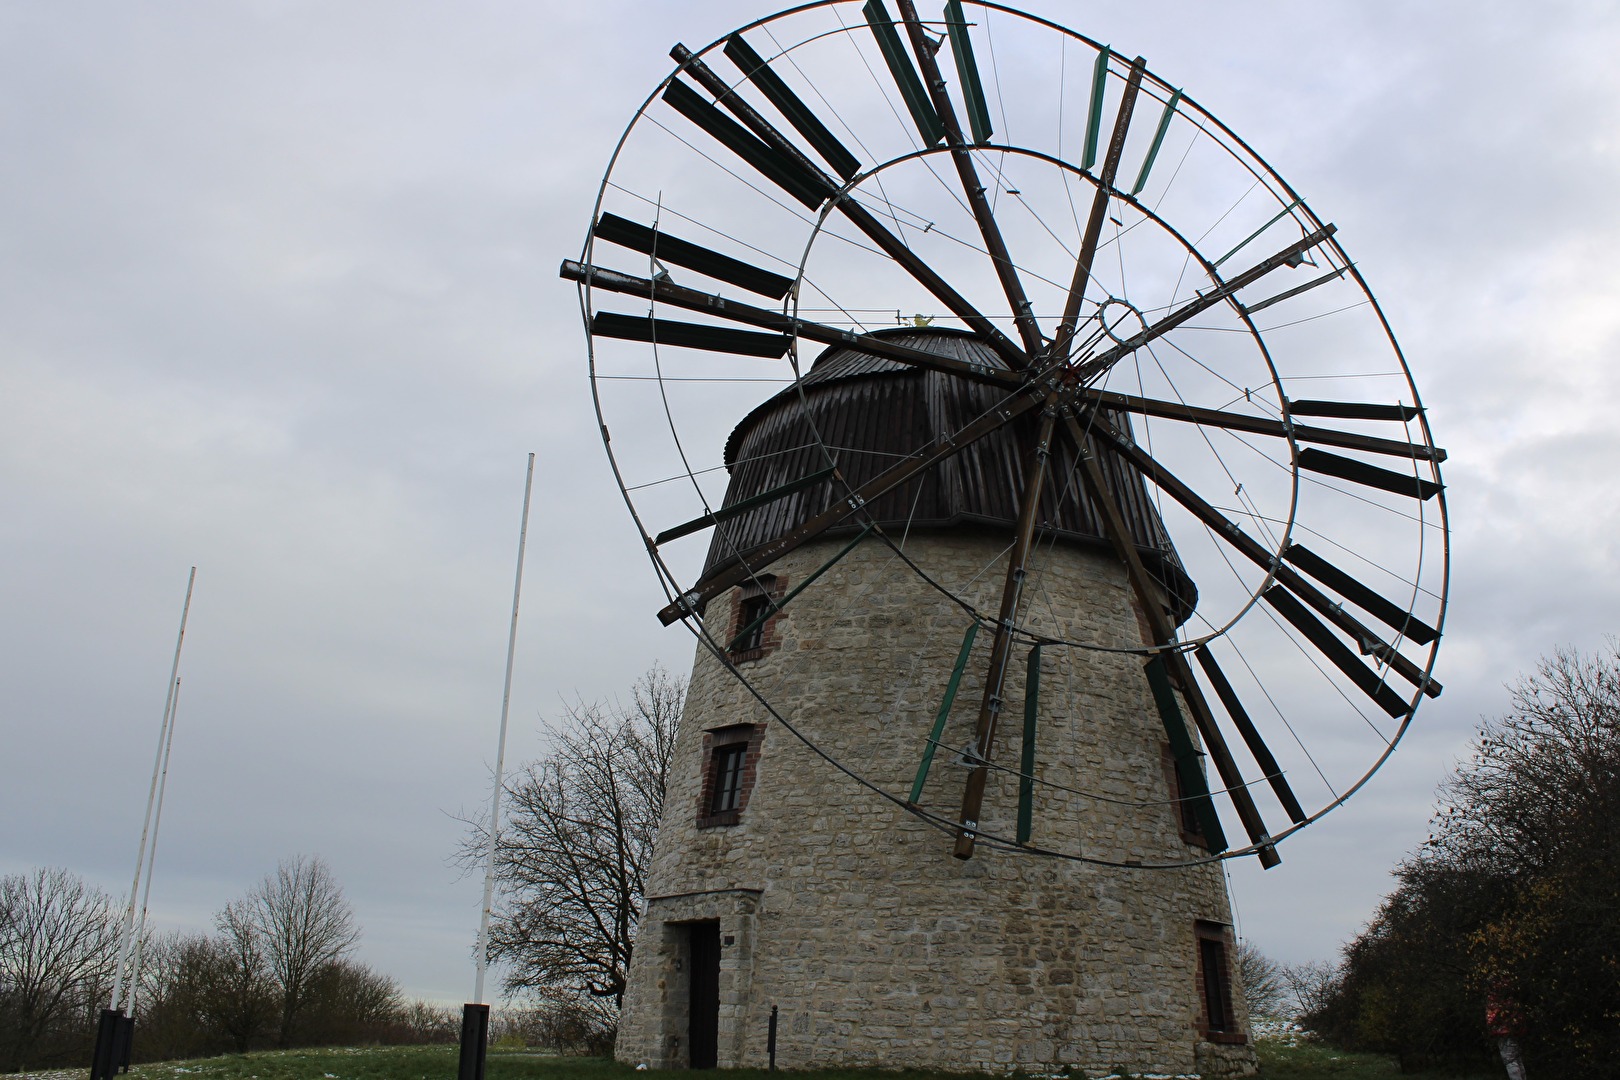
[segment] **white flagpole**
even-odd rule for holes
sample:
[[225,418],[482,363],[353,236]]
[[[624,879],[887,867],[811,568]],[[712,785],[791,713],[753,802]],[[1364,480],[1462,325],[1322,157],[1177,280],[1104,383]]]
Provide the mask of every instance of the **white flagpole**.
[[133,945],[133,958],[129,975],[128,1012],[133,1016],[139,991],[145,931],[151,883],[155,872],[155,861],[168,773],[181,684],[181,680],[177,678],[174,685],[168,728],[162,760],[162,767],[153,822],[139,917],[135,927]]
[[529,516],[535,455],[530,452],[528,460],[508,647],[503,696],[486,857],[486,868],[476,958],[476,979],[473,1000],[475,1004],[483,1004],[487,961],[488,937],[495,879],[495,866],[500,808],[503,789],[504,756],[507,736],[510,699],[526,538]]
[[147,853],[147,843],[159,781],[159,777],[174,701],[181,652],[197,568],[193,566],[190,572],[166,697],[145,818],[141,835],[137,863],[118,942],[118,963],[111,1005],[112,1010],[119,1010],[124,1000],[125,982],[130,940],[135,917],[135,909]]

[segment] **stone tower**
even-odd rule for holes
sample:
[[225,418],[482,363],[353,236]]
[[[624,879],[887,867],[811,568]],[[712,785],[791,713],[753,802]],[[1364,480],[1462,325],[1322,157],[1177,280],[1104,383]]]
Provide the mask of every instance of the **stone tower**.
[[[1165,730],[1143,671],[1142,628],[1125,572],[1082,494],[1056,483],[1041,507],[1041,538],[1019,622],[1033,633],[1102,647],[1042,649],[1033,846],[1082,851],[1113,863],[1189,863],[1174,869],[1141,869],[1035,855],[981,842],[971,860],[952,858],[951,836],[904,807],[971,620],[952,596],[993,613],[999,601],[1008,527],[1019,504],[1016,425],[953,457],[922,480],[865,507],[923,574],[870,535],[841,556],[860,526],[824,534],[709,604],[702,618],[711,638],[730,648],[725,660],[698,649],[620,1024],[617,1057],[655,1067],[764,1067],[772,1047],[781,1068],[857,1065],[1003,1071],[1059,1069],[1240,1076],[1254,1073],[1222,869],[1207,856],[1195,816],[1185,813]],[[727,445],[728,506],[819,467],[817,442],[838,449],[838,469],[854,485],[992,404],[995,390],[834,346],[821,355],[802,385],[762,404],[739,424]],[[1177,622],[1186,618],[1196,596],[1136,476],[1104,454],[1108,482]],[[978,636],[918,807],[957,821],[966,771],[956,750],[970,741],[989,634]],[[821,510],[835,494],[824,484],[729,520],[715,535],[707,569],[721,568]],[[979,825],[985,835],[1013,836],[1020,777],[1011,769],[992,771]],[[1001,362],[966,335],[931,328],[888,331],[906,344],[992,367]],[[1020,653],[1007,681],[1006,716],[1021,716],[1028,654]],[[751,634],[738,634],[819,569],[822,576]],[[1015,736],[1002,735],[996,760],[1017,765]],[[1072,476],[1073,453],[1055,455],[1053,477]],[[726,668],[729,662],[771,704],[769,710]]]

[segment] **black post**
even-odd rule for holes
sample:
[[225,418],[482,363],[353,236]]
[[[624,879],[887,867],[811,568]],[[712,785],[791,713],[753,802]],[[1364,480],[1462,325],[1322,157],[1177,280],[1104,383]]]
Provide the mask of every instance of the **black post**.
[[120,1018],[115,1054],[114,1059],[119,1071],[127,1073],[132,1061],[132,1050],[136,1019],[131,1015]]
[[118,1059],[117,1045],[122,1027],[123,1016],[120,1010],[104,1009],[100,1013],[90,1072],[90,1080],[112,1080]]
[[460,1046],[458,1080],[484,1080],[487,1048],[490,1007],[486,1004],[466,1003],[464,1007]]
[[778,1028],[778,1006],[772,1005],[768,1027],[768,1048],[769,1070],[774,1072],[776,1068],[777,1036]]

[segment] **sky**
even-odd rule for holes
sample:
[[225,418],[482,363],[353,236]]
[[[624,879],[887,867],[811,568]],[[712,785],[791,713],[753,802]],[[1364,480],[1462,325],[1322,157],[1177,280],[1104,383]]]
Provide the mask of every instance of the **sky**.
[[[769,11],[753,3],[183,3],[116,5],[65,2],[0,5],[0,646],[0,873],[63,865],[113,894],[127,896],[188,569],[197,567],[150,918],[155,929],[195,931],[289,855],[319,855],[333,867],[365,932],[358,955],[415,995],[455,1003],[470,995],[480,885],[451,859],[489,795],[526,454],[538,456],[507,760],[531,760],[567,701],[613,698],[654,662],[684,674],[692,638],[650,615],[664,599],[613,481],[595,426],[576,293],[555,271],[580,250],[605,164],[624,125],[666,72],[673,42],[701,45]],[[1150,0],[1126,5],[1032,3],[1033,9],[1149,62],[1241,134],[1335,223],[1395,328],[1443,447],[1452,529],[1451,605],[1436,672],[1447,692],[1421,709],[1407,742],[1358,797],[1286,845],[1281,868],[1230,867],[1240,933],[1282,961],[1328,959],[1371,916],[1396,861],[1423,840],[1435,790],[1481,719],[1505,710],[1508,683],[1554,647],[1600,648],[1620,607],[1616,260],[1620,229],[1620,13],[1605,3],[1392,3]]]

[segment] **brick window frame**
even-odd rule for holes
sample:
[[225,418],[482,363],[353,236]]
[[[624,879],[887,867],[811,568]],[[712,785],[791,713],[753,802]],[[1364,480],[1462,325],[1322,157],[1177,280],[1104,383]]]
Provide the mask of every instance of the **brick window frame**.
[[743,764],[746,757],[747,746],[746,742],[727,744],[715,747],[712,753],[712,770],[711,797],[709,811],[712,816],[740,808]]
[[[700,829],[734,826],[740,824],[742,813],[746,808],[754,782],[766,724],[744,724],[722,725],[706,730],[703,738],[702,761],[703,765],[702,782],[697,810],[696,827]],[[740,775],[736,791],[736,804],[734,808],[714,811],[720,767],[727,755],[739,748],[742,752]]]
[[1201,919],[1194,923],[1195,974],[1199,1007],[1197,1026],[1202,1038],[1211,1043],[1241,1045],[1249,1040],[1239,1026],[1233,999],[1233,965],[1236,951],[1231,926]]
[[1209,845],[1198,819],[1194,804],[1186,799],[1186,792],[1182,784],[1169,742],[1161,742],[1161,762],[1167,791],[1171,800],[1170,809],[1182,841],[1186,844],[1207,850]]
[[786,580],[779,575],[761,574],[732,590],[728,624],[730,629],[726,639],[729,659],[734,663],[744,663],[760,659],[776,649],[780,644],[779,623],[782,617],[780,612],[770,616],[756,633],[749,647],[730,650],[729,646],[757,616],[762,604],[779,602],[786,593]]

